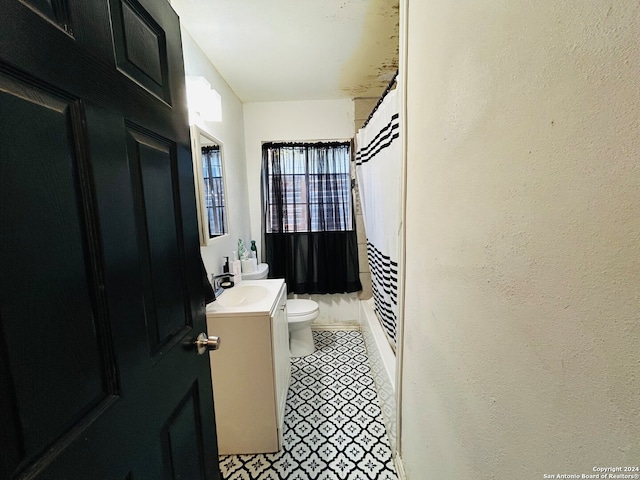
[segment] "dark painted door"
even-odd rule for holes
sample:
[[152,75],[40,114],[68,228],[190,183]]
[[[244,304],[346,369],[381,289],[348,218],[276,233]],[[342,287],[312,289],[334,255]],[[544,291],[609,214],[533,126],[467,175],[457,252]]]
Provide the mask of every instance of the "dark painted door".
[[165,0],[0,0],[0,271],[0,479],[154,479],[218,479],[217,448],[208,355],[198,356],[191,345],[197,335],[206,330],[184,86],[179,20]]

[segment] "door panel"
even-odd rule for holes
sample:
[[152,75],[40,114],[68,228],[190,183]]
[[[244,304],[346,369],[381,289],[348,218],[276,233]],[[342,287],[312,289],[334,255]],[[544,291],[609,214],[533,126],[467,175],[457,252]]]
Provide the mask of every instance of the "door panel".
[[139,132],[130,127],[127,131],[127,147],[136,201],[136,210],[138,217],[138,242],[144,266],[145,284],[145,309],[147,316],[147,326],[151,352],[156,353],[160,347],[174,339],[186,329],[191,327],[189,306],[185,298],[183,277],[182,250],[177,224],[178,213],[176,209],[175,188],[177,186],[175,176],[175,149],[172,142]]
[[129,76],[136,82],[153,93],[159,98],[171,104],[170,93],[168,83],[166,39],[164,31],[136,0],[110,0],[112,24],[117,67]]
[[[4,122],[0,131],[0,204],[0,224],[13,227],[2,229],[0,299],[6,362],[11,366],[13,408],[12,419],[20,442],[18,462],[26,462],[51,446],[73,426],[79,429],[87,414],[116,391],[113,383],[107,381],[113,368],[99,338],[100,332],[105,332],[107,319],[99,305],[100,297],[92,272],[100,270],[102,265],[92,264],[99,246],[88,237],[90,217],[84,208],[87,202],[81,187],[80,165],[86,161],[73,146],[81,143],[82,132],[74,129],[74,117],[80,114],[79,106],[70,100],[57,97],[25,82],[0,74],[0,111],[12,113],[10,122]],[[30,349],[30,338],[40,340]]]
[[[110,11],[111,0],[81,1],[0,0],[4,15],[0,20],[0,262],[0,479],[122,479],[219,478],[208,354],[197,356],[191,343],[206,326],[186,110],[178,18],[163,0],[126,0],[123,29],[129,32],[126,54],[136,70],[128,73],[118,64]],[[144,83],[151,81],[161,86],[160,94]],[[51,5],[64,7],[65,19]]]
[[167,478],[176,479],[204,479],[203,474],[204,470],[203,466],[205,454],[202,443],[198,441],[198,437],[191,433],[200,430],[200,414],[198,384],[194,383],[188,394],[177,406],[162,429],[163,447],[164,456],[167,467]]
[[72,32],[68,5],[66,0],[56,0],[52,1],[48,0],[23,0],[25,3],[38,12],[52,23],[58,26],[68,33]]

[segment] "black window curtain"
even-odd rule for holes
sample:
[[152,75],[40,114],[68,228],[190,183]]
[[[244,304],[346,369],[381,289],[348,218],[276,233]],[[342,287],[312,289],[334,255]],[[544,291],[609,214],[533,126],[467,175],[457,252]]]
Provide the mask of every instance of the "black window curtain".
[[350,169],[351,143],[323,142],[319,143],[263,143],[262,174],[264,253],[271,278],[284,278],[290,293],[324,294],[356,292],[362,289],[359,277],[358,252],[352,201]]

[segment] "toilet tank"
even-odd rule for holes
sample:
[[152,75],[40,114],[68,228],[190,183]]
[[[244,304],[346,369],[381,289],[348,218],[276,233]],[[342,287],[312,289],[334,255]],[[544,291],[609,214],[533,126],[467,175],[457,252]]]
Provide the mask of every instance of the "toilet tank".
[[248,273],[242,273],[243,280],[252,280],[267,279],[269,270],[269,265],[265,263],[259,263],[255,271]]

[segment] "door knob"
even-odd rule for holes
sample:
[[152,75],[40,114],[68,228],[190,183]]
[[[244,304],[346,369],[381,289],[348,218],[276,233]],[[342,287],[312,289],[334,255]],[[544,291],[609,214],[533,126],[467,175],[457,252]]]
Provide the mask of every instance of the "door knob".
[[202,332],[204,333],[200,333],[194,343],[197,349],[197,354],[201,355],[208,351],[217,350],[220,346],[221,341],[220,337],[216,336],[211,336],[207,337],[206,333]]

